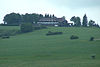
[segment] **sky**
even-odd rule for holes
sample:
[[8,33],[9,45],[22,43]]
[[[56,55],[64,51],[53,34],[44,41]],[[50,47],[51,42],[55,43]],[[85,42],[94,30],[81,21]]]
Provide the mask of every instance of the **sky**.
[[58,17],[66,16],[64,17],[66,17],[66,21],[67,19],[70,23],[70,21],[69,21],[72,16],[79,16],[81,18],[81,22],[84,15],[85,14],[86,14],[88,18],[88,22],[91,18],[93,20],[100,25],[100,0],[0,0],[0,23],[3,23],[3,19],[6,14],[9,14],[13,12],[22,14],[29,13],[33,13],[44,14],[42,15],[47,14],[53,14]]

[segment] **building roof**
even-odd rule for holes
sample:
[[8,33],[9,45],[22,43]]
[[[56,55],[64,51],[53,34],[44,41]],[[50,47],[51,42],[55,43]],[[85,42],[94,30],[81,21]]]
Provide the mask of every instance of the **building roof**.
[[64,22],[66,20],[63,18],[42,18],[38,21],[41,22]]
[[38,21],[41,22],[55,22],[58,21],[54,18],[42,18]]
[[64,22],[66,20],[63,18],[57,18],[56,20],[59,22]]

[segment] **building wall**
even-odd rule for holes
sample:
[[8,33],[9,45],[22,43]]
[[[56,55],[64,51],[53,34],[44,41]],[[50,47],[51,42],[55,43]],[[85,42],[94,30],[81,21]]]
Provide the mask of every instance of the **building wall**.
[[58,22],[37,22],[37,24],[48,24],[46,25],[51,24],[49,25],[53,24],[54,25],[60,23]]

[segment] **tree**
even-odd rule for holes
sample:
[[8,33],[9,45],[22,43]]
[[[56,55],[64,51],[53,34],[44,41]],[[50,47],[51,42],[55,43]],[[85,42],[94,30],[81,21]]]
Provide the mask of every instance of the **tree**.
[[91,27],[95,25],[95,21],[91,20],[89,22],[89,26]]
[[45,14],[45,18],[49,18],[50,17],[49,14]]
[[59,24],[60,27],[64,27],[69,26],[68,21],[66,20],[60,23]]
[[[28,13],[20,15],[21,14],[15,13],[12,13],[5,15],[4,20],[3,18],[4,24],[11,25],[20,25],[22,23],[27,23],[25,22],[34,23],[32,22],[36,23],[40,20],[39,19],[43,18],[43,15],[41,14],[31,13],[33,14],[28,14]],[[48,14],[48,16],[49,16],[49,15]]]
[[32,23],[22,23],[20,27],[21,32],[26,33],[27,32],[31,32],[33,30]]
[[27,22],[31,22],[32,24],[33,20],[32,15],[27,13],[24,15],[22,15],[22,19],[24,23]]
[[53,13],[52,18],[57,18]]
[[25,15],[22,15],[22,19],[24,23],[28,22],[33,23],[33,22],[37,23],[38,20],[44,16],[41,14],[40,15],[35,13],[31,14],[26,13]]
[[18,13],[12,13],[5,15],[3,20],[4,22],[4,24],[11,25],[19,25],[21,22],[21,15]]
[[34,13],[32,14],[33,20],[33,22],[37,23],[39,20],[39,19],[43,17],[42,13],[41,16],[38,14]]
[[64,16],[60,17],[64,20],[67,20],[65,18],[67,17]]
[[39,18],[43,18],[43,15],[41,14],[39,14]]
[[99,25],[94,22],[96,21],[90,20],[89,22],[89,26],[92,27],[99,27]]
[[88,22],[86,14],[83,16],[83,24],[82,22],[83,27],[87,27],[87,24]]
[[94,26],[99,28],[100,27],[99,24],[95,24]]
[[81,21],[80,17],[76,17],[74,16],[69,20],[74,22],[74,26],[78,27],[81,26]]
[[76,17],[76,25],[77,27],[81,26],[81,21],[80,17]]

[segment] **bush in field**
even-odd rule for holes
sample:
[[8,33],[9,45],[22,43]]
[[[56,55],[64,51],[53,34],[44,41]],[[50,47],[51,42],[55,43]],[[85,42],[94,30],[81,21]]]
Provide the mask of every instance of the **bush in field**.
[[96,54],[92,54],[91,57],[93,59],[97,58],[96,57]]
[[0,37],[3,39],[10,38],[10,34],[7,32],[2,32],[1,34],[0,32]]
[[48,31],[47,35],[46,33],[47,37],[49,35],[59,35],[64,33],[60,32],[54,32]]
[[2,39],[6,39],[11,37],[10,36],[2,36]]
[[73,35],[69,38],[72,40],[73,39],[79,39],[79,37],[78,36]]
[[33,29],[32,24],[33,23],[22,23],[20,27],[21,32],[25,33],[28,32],[32,32]]
[[94,37],[92,37],[91,36],[90,41],[94,41]]

